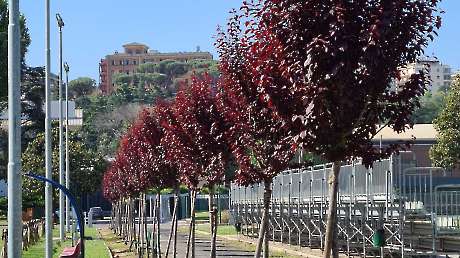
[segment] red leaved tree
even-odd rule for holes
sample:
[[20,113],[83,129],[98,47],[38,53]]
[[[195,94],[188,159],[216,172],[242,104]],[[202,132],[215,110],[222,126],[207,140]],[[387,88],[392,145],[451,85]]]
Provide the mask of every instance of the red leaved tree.
[[215,186],[223,181],[226,164],[230,154],[229,148],[226,140],[227,124],[217,107],[215,90],[212,86],[212,77],[205,75],[200,78],[193,77],[190,85],[182,87],[176,97],[174,104],[170,107],[160,103],[158,107],[161,113],[160,117],[163,121],[162,125],[165,129],[164,145],[167,146],[167,157],[177,163],[180,171],[182,181],[186,184],[194,191],[201,185],[209,187],[210,197],[210,220],[212,237],[211,246],[211,257],[216,257],[216,246],[217,210],[214,206],[214,190]]
[[[165,151],[163,147],[160,143],[163,130],[159,127],[157,116],[152,112],[145,110],[141,111],[138,118],[121,140],[117,156],[112,166],[106,173],[104,180],[104,192],[112,201],[123,197],[129,200],[124,204],[129,206],[125,209],[131,211],[127,215],[129,220],[134,218],[131,213],[132,207],[132,198],[140,197],[141,205],[141,214],[145,214],[144,193],[150,189],[155,189],[159,194],[162,189],[168,188],[172,188],[176,189],[175,195],[175,211],[173,215],[173,220],[171,234],[177,235],[177,218],[178,194],[179,182],[178,171],[174,164],[169,163],[165,158]],[[159,196],[156,202],[156,227],[157,243],[159,243],[159,215]],[[153,250],[160,252],[159,244]],[[127,237],[130,238],[134,233],[130,231]],[[139,219],[139,229],[141,229],[141,219]],[[168,252],[171,239],[170,236],[168,243]],[[174,253],[176,250],[176,240],[174,243]]]
[[[287,105],[302,106],[293,110],[287,110],[284,121],[288,124],[295,141],[304,149],[334,163],[329,179],[329,204],[325,251],[323,256],[328,257],[335,244],[334,238],[338,181],[341,162],[360,156],[365,164],[371,165],[373,161],[397,151],[399,146],[390,146],[382,150],[373,146],[372,139],[385,125],[400,133],[412,125],[410,117],[415,108],[419,105],[418,97],[424,93],[428,80],[422,71],[404,81],[400,80],[400,68],[417,60],[441,24],[437,8],[438,0],[426,1],[399,0],[379,1],[368,0],[362,1],[271,0],[245,2],[242,8],[244,15],[234,17],[235,22],[230,23],[230,31],[244,31],[243,35],[234,39],[239,48],[244,48],[253,61],[251,69],[257,91],[265,95],[271,110],[283,109]],[[277,97],[272,93],[286,88],[294,98],[292,102],[272,101]],[[241,60],[233,60],[232,67],[238,66]]]
[[159,217],[160,193],[162,189],[170,188],[174,189],[174,208],[172,216],[172,220],[170,233],[166,250],[166,256],[168,256],[172,237],[174,234],[174,239],[173,254],[176,255],[177,243],[177,217],[179,201],[179,188],[180,184],[179,172],[175,162],[170,162],[166,157],[166,151],[167,151],[161,143],[164,129],[160,127],[158,116],[155,112],[144,109],[141,113],[137,122],[138,126],[136,132],[136,134],[140,143],[138,147],[142,156],[141,168],[156,177],[152,187],[156,189],[158,193],[156,205],[157,215],[157,223],[156,227],[157,232],[156,237],[157,235],[157,252],[160,253],[160,219]]
[[[291,132],[291,113],[303,107],[297,95],[291,94],[290,89],[279,87],[288,83],[285,79],[275,73],[276,71],[274,66],[272,75],[263,77],[255,68],[259,63],[259,57],[252,55],[251,38],[246,38],[240,27],[240,17],[236,15],[230,19],[227,31],[219,31],[219,36],[216,44],[219,50],[221,77],[219,83],[219,89],[220,109],[231,126],[228,133],[232,151],[239,168],[235,179],[238,184],[245,185],[260,183],[264,184],[264,206],[256,254],[259,258],[263,247],[264,253],[268,258],[268,239],[269,207],[271,200],[271,184],[274,177],[287,168],[295,153],[296,149]],[[267,88],[260,88],[260,84],[267,85]],[[275,79],[284,80],[279,82]]]
[[182,150],[186,149],[188,146],[193,144],[190,140],[177,120],[171,101],[158,100],[154,108],[154,111],[158,117],[160,125],[163,131],[163,136],[161,140],[161,144],[165,151],[165,160],[176,165],[179,171],[180,182],[184,183],[189,189],[191,193],[191,218],[189,228],[189,233],[186,257],[189,257],[190,252],[194,258],[195,250],[194,251],[195,243],[195,201],[196,193],[198,189],[199,179],[195,174],[194,165],[186,155]]

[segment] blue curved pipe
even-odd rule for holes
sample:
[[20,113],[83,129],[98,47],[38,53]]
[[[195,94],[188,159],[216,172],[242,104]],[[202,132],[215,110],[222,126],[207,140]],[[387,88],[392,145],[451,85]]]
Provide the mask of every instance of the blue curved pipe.
[[29,173],[25,174],[25,176],[27,176],[37,180],[40,181],[49,183],[54,187],[58,188],[68,197],[72,207],[73,207],[77,217],[77,222],[79,226],[80,231],[81,251],[81,256],[84,257],[84,225],[83,223],[81,210],[78,208],[76,200],[69,190],[64,186],[54,181],[40,175],[33,174]]

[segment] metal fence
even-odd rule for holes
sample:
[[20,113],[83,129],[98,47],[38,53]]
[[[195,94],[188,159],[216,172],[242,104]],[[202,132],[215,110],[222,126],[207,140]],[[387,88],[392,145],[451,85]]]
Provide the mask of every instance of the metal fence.
[[[385,232],[385,253],[402,255],[427,254],[437,254],[445,252],[460,252],[458,245],[454,245],[455,236],[460,236],[460,178],[447,177],[444,169],[415,167],[416,161],[412,152],[406,152],[374,163],[372,168],[366,168],[359,160],[341,167],[339,182],[337,221],[340,250],[349,255],[367,256],[379,253],[380,249],[375,247],[372,239],[377,230]],[[285,171],[274,179],[272,185],[272,199],[270,211],[270,236],[272,240],[291,244],[323,249],[328,204],[328,177],[332,170],[332,163],[319,166]],[[261,220],[264,185],[258,184],[247,187],[231,185],[231,210],[235,220],[244,235],[256,237]],[[459,185],[452,185],[456,180]]]

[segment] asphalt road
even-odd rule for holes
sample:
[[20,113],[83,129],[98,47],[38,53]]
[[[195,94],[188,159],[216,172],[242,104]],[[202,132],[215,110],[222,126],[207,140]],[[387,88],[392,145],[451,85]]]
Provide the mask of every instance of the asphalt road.
[[[240,257],[253,257],[253,252],[249,251],[243,250],[241,246],[235,246],[228,242],[223,240],[217,239],[217,257],[239,258]],[[195,258],[201,258],[210,257],[210,236],[206,235],[196,234],[195,246]],[[181,258],[185,257],[187,249],[188,234],[183,232],[178,231],[178,237],[177,250],[176,257]],[[165,223],[161,225],[161,251],[165,255],[167,246],[171,223]],[[109,227],[109,221],[105,220],[95,220],[94,223],[94,227]],[[179,227],[188,227],[188,223],[184,221],[179,221]],[[168,257],[173,257],[172,253],[173,249],[172,247],[173,243],[171,243]]]
[[[217,257],[253,257],[253,252],[240,249],[242,247],[233,246],[229,243],[225,241],[217,239]],[[196,257],[199,258],[210,257],[210,236],[206,235],[196,234],[196,241],[195,239],[196,247]],[[187,243],[188,237],[187,233],[178,232],[177,257],[181,258],[185,257],[187,249]],[[161,244],[162,252],[165,253],[169,236],[170,224],[161,224]],[[179,226],[184,225],[188,225],[184,222],[180,222]],[[172,254],[172,243],[171,245],[170,253]],[[171,254],[169,257],[173,257]]]

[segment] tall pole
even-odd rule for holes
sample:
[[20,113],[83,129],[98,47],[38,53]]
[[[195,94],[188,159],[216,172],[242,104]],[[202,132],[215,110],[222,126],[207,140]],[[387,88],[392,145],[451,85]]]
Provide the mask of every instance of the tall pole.
[[[60,15],[56,14],[57,21],[59,29],[59,83],[58,81],[59,89],[59,136],[59,182],[61,185],[65,185],[64,178],[64,157],[63,134],[63,89],[62,85],[63,79],[63,59],[62,36],[62,28],[64,27],[64,23]],[[60,240],[61,242],[65,241],[65,195],[61,189],[59,192],[59,224]]]
[[[66,82],[65,86],[66,86],[65,100],[66,104],[65,129],[65,148],[66,146],[65,161],[66,168],[65,175],[65,185],[67,189],[70,189],[70,171],[69,148],[69,93],[68,89],[69,85],[69,66],[66,61],[66,63],[64,63],[64,68],[66,75]],[[68,197],[66,197],[65,211],[66,225],[66,232],[70,232],[71,228],[70,221],[70,201]]]
[[9,10],[8,43],[8,111],[9,121],[8,125],[9,129],[9,140],[8,144],[9,148],[8,177],[8,248],[7,246],[8,257],[12,258],[21,257],[22,245],[22,193],[21,162],[20,158],[21,150],[21,131],[20,124],[21,120],[20,91],[20,71],[21,67],[20,46],[19,0],[9,0],[8,6]]
[[[46,65],[46,82],[45,97],[46,101],[45,112],[45,158],[46,178],[52,180],[52,166],[51,131],[51,98],[50,94],[51,90],[50,83],[50,64],[51,66],[50,57],[50,0],[45,0],[45,43]],[[52,209],[52,185],[46,182],[45,189],[45,258],[52,258],[53,254],[52,249],[53,242],[52,237],[53,216]]]

